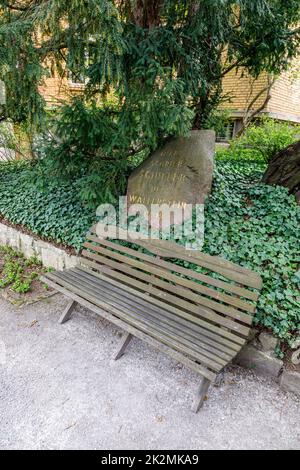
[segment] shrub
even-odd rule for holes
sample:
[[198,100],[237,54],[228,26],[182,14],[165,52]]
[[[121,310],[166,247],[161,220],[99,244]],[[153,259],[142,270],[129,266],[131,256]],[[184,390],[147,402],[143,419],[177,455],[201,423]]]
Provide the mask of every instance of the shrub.
[[40,158],[35,168],[36,172],[36,183],[40,182],[42,177],[45,185],[51,180],[59,184],[76,180],[77,190],[80,199],[87,203],[92,208],[103,202],[114,202],[119,194],[125,192],[129,165],[127,155],[123,152],[125,143],[121,141],[121,136],[117,137],[117,127],[114,117],[115,109],[111,104],[99,108],[94,102],[88,105],[76,97],[70,104],[66,104],[50,119],[49,126],[53,131],[45,135],[43,140],[39,140],[39,148],[37,148],[37,154]]
[[300,126],[292,126],[288,123],[278,122],[269,118],[264,118],[259,124],[255,123],[249,126],[243,135],[231,141],[228,150],[221,149],[217,151],[217,158],[222,159],[226,159],[230,158],[235,160],[239,160],[243,159],[249,161],[249,160],[269,162],[274,155],[298,139],[300,134]]
[[226,133],[226,129],[228,125],[230,122],[230,111],[226,110],[221,110],[217,109],[213,111],[205,121],[204,120],[203,127],[205,129],[212,129],[215,131],[216,135],[223,135]]

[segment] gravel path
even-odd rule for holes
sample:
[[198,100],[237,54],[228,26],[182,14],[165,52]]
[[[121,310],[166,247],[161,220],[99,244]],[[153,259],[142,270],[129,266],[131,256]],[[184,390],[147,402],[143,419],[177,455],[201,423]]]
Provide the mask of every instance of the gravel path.
[[200,413],[196,415],[189,410],[199,380],[197,375],[136,339],[131,342],[124,357],[115,363],[112,358],[118,344],[120,332],[110,324],[82,308],[77,308],[72,320],[62,326],[56,322],[67,301],[64,297],[57,295],[45,301],[19,309],[0,299],[0,449],[205,449],[300,449],[300,402],[295,396],[282,392],[274,382],[259,378],[250,373],[236,367],[226,372],[224,383],[219,387],[212,387],[209,397]]

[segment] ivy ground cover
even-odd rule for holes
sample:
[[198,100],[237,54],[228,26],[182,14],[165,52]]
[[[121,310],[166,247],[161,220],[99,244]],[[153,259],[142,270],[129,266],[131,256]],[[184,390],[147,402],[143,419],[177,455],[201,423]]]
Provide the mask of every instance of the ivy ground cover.
[[[261,162],[242,162],[219,160],[216,165],[213,190],[205,208],[205,240],[204,251],[212,255],[219,255],[229,260],[254,270],[262,275],[264,286],[259,302],[255,322],[271,330],[287,344],[300,334],[300,208],[284,188],[267,186],[259,183],[265,167]],[[38,235],[79,251],[87,231],[95,219],[95,211],[83,204],[79,197],[76,182],[50,183],[41,187],[31,183],[30,168],[23,164],[0,164],[0,216],[13,224],[21,225]]]

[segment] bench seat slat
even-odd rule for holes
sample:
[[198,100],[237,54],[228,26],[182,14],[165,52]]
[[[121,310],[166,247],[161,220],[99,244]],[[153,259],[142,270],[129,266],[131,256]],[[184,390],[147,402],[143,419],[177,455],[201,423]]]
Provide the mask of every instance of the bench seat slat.
[[[156,315],[156,321],[151,320],[151,313],[147,310],[142,310],[137,308],[136,304],[128,304],[122,297],[118,302],[110,290],[97,287],[91,287],[88,282],[82,280],[82,278],[77,278],[69,272],[64,272],[63,276],[58,274],[59,279],[63,282],[68,282],[85,292],[92,294],[104,301],[108,307],[112,306],[118,309],[122,309],[122,312],[126,313],[129,317],[134,319],[153,331],[163,334],[182,346],[186,348],[186,350],[200,361],[217,371],[224,367],[229,362],[233,356],[224,358],[219,357],[219,355],[213,354],[205,349],[201,343],[190,335],[182,335],[180,331],[176,334],[170,325],[166,325],[163,320],[163,316],[160,318]],[[189,341],[186,340],[188,336]]]
[[137,328],[131,325],[104,309],[96,305],[90,300],[84,298],[72,291],[60,285],[53,280],[49,279],[48,274],[40,277],[42,281],[49,284],[49,286],[70,298],[107,320],[153,347],[165,353],[177,361],[182,363],[195,372],[200,374],[212,382],[214,382],[217,376],[217,374],[191,359],[173,349],[172,346],[168,346],[153,338],[143,332]]
[[170,329],[178,335],[198,345],[201,349],[205,350],[209,353],[212,353],[211,358],[217,356],[224,360],[228,363],[237,352],[224,347],[219,350],[217,343],[212,341],[204,336],[200,333],[190,328],[191,323],[187,322],[165,310],[160,309],[149,303],[144,302],[140,299],[136,299],[129,293],[123,290],[118,289],[114,286],[102,280],[97,279],[93,276],[78,270],[72,269],[63,274],[71,279],[74,278],[78,281],[93,285],[102,297],[108,295],[119,305],[124,305],[129,307],[133,312],[137,311],[140,317],[145,317],[145,312],[149,315],[154,323],[161,322],[165,330]]
[[128,312],[124,313],[125,308],[121,310],[110,304],[109,305],[98,298],[92,290],[79,285],[75,286],[67,280],[57,276],[58,273],[54,274],[49,273],[47,276],[58,284],[86,299],[92,301],[94,304],[107,310],[107,308],[120,318],[140,329],[146,333],[161,341],[165,344],[172,347],[178,351],[195,359],[202,364],[216,372],[222,370],[223,366],[218,362],[212,361],[201,354],[176,341],[172,340],[170,341],[163,333],[158,331],[152,327],[142,324],[140,320],[132,317]]
[[[168,311],[189,322],[191,328],[196,328],[205,336],[212,339],[212,341],[226,346],[235,351],[239,351],[242,345],[245,344],[245,339],[231,333],[227,329],[223,329],[206,322],[184,310],[179,310],[178,308],[161,301],[120,282],[104,274],[92,271],[93,275],[125,290],[131,292],[137,297],[144,299],[148,302],[166,309]],[[91,269],[80,265],[77,269],[86,271],[87,273],[91,273]],[[144,284],[137,281],[135,287],[139,288],[143,288]],[[198,307],[191,304],[190,312],[193,312],[193,307],[196,307],[198,312]],[[170,294],[167,294],[166,300],[168,300]],[[125,275],[124,278],[126,280]]]
[[163,270],[156,266],[159,265],[159,260],[155,265],[148,262],[142,262],[133,258],[116,252],[101,246],[97,246],[85,241],[84,246],[88,249],[110,258],[112,258],[134,267],[162,277],[166,279],[171,280],[180,284],[183,285],[182,280],[184,280],[184,286],[197,292],[214,298],[217,300],[236,307],[251,313],[255,312],[255,306],[236,297],[223,293],[219,291],[192,281],[189,279],[185,279],[174,274],[170,273],[170,271],[175,271],[180,272],[186,275],[188,271],[190,278],[193,274],[194,271],[182,269],[177,270],[176,266],[166,267]]
[[[243,336],[246,338],[249,334],[250,328],[228,320],[228,318],[221,316],[209,308],[202,307],[200,304],[197,310],[198,305],[189,304],[193,307],[197,308],[192,310],[198,317],[197,321],[213,331],[220,332],[225,337],[231,339],[241,345],[245,344],[245,339],[237,335]],[[194,301],[194,297],[192,293],[187,296],[187,292],[176,286],[173,286],[163,281],[161,281],[155,278],[154,279],[147,275],[142,275],[141,279],[151,282],[165,289],[170,293],[185,296],[185,298],[190,297],[190,301]],[[126,283],[137,286],[137,282],[141,281],[132,280],[123,274],[113,270],[109,270],[109,276],[113,277],[117,280],[122,280],[126,285]],[[82,258],[82,263],[87,266],[101,272],[107,273],[107,266],[102,266],[85,258]],[[146,291],[154,295],[157,295],[151,285],[150,291],[148,284],[144,284]],[[131,272],[131,268],[125,267],[121,269],[126,273]],[[162,294],[161,298],[166,298],[163,291],[161,291]],[[155,300],[149,296],[149,303]],[[184,302],[188,307],[188,302]],[[175,300],[171,302],[176,304]],[[221,329],[223,325],[225,329]]]
[[[175,271],[203,282],[207,284],[224,290],[253,301],[257,301],[258,297],[258,293],[254,292],[242,287],[216,279],[208,275],[202,274],[183,267],[154,257],[120,244],[114,243],[106,239],[101,239],[88,233],[87,239],[93,242],[103,246],[117,250],[121,252],[135,257],[153,264],[157,264],[157,265],[172,271]],[[83,245],[87,247],[87,244]]]
[[[101,281],[105,286],[109,285],[109,289],[131,300],[133,299],[137,304],[143,308],[148,307],[149,311],[159,314],[162,310],[165,317],[171,321],[176,317],[176,323],[182,324],[184,328],[189,329],[196,338],[201,338],[201,341],[213,347],[214,349],[231,356],[240,350],[240,346],[227,340],[208,330],[201,327],[197,324],[193,322],[193,316],[185,312],[187,314],[182,316],[182,312],[175,308],[172,313],[166,308],[166,304],[161,302],[155,303],[149,302],[148,299],[144,300],[144,297],[140,297],[137,292],[119,283],[112,283],[111,279],[100,276],[96,279]],[[70,272],[77,273],[81,276],[85,276],[88,281],[95,284],[96,282],[94,273],[86,271],[81,268],[75,268],[70,270]]]
[[165,274],[164,278],[167,278],[171,281],[176,282],[175,286],[154,276],[144,273],[125,264],[104,257],[98,254],[83,250],[83,255],[87,258],[111,267],[118,271],[121,271],[139,279],[143,279],[157,286],[163,287],[164,289],[177,294],[189,300],[195,300],[197,303],[235,319],[247,324],[249,325],[253,322],[252,316],[238,310],[205,297],[188,290],[190,282],[171,274],[169,275]]

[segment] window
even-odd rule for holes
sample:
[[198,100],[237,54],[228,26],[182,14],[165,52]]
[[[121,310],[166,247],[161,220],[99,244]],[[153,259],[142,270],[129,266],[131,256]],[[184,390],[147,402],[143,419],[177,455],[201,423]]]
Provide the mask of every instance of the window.
[[72,87],[73,86],[82,86],[86,84],[86,78],[83,74],[77,73],[71,72],[73,71],[68,70],[68,79]]
[[235,130],[235,123],[234,121],[230,121],[229,123],[225,125],[222,132],[218,134],[216,138],[217,142],[227,142],[233,139]]

